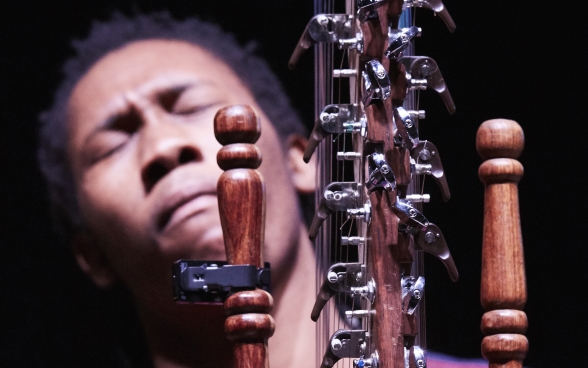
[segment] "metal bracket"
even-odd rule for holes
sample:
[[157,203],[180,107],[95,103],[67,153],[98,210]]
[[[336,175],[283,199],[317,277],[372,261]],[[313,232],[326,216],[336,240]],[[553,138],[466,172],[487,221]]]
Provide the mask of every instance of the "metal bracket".
[[447,202],[451,197],[451,196],[439,153],[437,147],[429,141],[421,141],[411,149],[411,162],[412,172],[416,174],[424,174],[433,176],[441,191],[444,201]]
[[172,270],[173,290],[173,297],[177,302],[198,303],[211,303],[222,302],[231,294],[237,291],[260,288],[269,292],[271,276],[269,263],[265,263],[265,268],[258,268],[252,265],[230,265],[223,261],[209,261],[179,260],[174,263]]
[[402,297],[402,311],[409,315],[413,315],[419,303],[422,299],[424,292],[425,281],[424,277],[420,277],[416,278],[412,276],[403,277],[401,281]]
[[368,167],[369,177],[366,182],[366,186],[369,194],[378,189],[383,189],[389,191],[396,189],[396,183],[395,176],[390,165],[386,161],[383,153],[376,151],[367,156],[368,160]]
[[419,135],[418,128],[416,123],[413,119],[410,113],[402,107],[398,107],[394,109],[394,117],[395,121],[398,131],[406,145],[408,149],[412,149],[416,145],[419,143]]
[[397,59],[403,56],[403,51],[411,44],[415,37],[419,37],[421,35],[422,29],[413,25],[412,27],[389,31],[389,46],[385,52],[385,56],[390,59]]
[[364,356],[367,344],[366,341],[366,331],[362,330],[354,330],[340,329],[334,333],[330,339],[329,347],[325,353],[321,366],[321,368],[328,368],[333,367],[336,362],[343,358],[358,358]]
[[439,15],[446,25],[451,33],[455,32],[456,26],[452,18],[441,0],[404,0],[403,9],[407,7],[420,7],[425,8],[431,10]]
[[423,56],[406,56],[399,59],[399,62],[404,65],[408,74],[410,74],[410,79],[407,75],[408,83],[413,85],[413,88],[422,89],[428,88],[433,89],[438,93],[444,102],[450,114],[454,114],[456,109],[455,105],[442,75],[436,62],[431,58]]

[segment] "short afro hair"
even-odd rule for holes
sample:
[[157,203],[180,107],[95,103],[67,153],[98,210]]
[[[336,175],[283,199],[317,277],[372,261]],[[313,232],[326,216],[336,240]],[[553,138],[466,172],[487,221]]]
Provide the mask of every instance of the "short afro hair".
[[178,21],[165,11],[148,15],[144,14],[128,17],[118,12],[114,13],[110,21],[93,23],[88,37],[83,40],[73,40],[72,45],[76,54],[64,63],[62,70],[64,77],[55,94],[52,106],[39,117],[41,124],[38,156],[41,169],[48,183],[49,193],[53,216],[58,233],[66,237],[82,228],[83,222],[77,203],[75,187],[67,156],[67,145],[68,135],[65,127],[67,103],[75,85],[90,68],[101,58],[108,53],[135,41],[150,39],[167,39],[185,41],[203,48],[230,67],[250,91],[263,111],[272,123],[283,142],[292,134],[305,134],[305,129],[297,113],[292,107],[279,81],[271,71],[267,63],[253,53],[255,48],[251,43],[242,48],[233,36],[225,32],[219,26],[194,18]]

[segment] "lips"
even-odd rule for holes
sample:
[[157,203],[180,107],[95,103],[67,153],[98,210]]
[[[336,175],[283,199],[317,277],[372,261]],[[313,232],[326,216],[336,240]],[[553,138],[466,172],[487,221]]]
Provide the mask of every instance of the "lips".
[[202,175],[202,172],[195,172],[187,166],[181,169],[176,169],[160,182],[156,184],[150,195],[153,201],[152,214],[152,223],[155,231],[159,233],[164,232],[187,218],[207,210],[216,206],[217,200],[216,186],[217,178],[212,176],[210,177]]

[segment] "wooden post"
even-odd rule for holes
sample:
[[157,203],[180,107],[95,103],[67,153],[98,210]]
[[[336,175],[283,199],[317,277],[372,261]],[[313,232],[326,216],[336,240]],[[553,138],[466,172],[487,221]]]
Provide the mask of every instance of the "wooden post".
[[[254,265],[259,268],[263,267],[262,247],[264,235],[265,213],[265,190],[262,176],[256,169],[261,163],[261,154],[258,148],[252,144],[259,139],[261,126],[259,120],[251,107],[244,105],[225,107],[217,112],[214,122],[215,137],[224,147],[218,152],[217,161],[220,167],[225,171],[221,176],[217,185],[220,215],[228,263],[233,264],[245,264]],[[273,305],[272,296],[261,289],[237,292],[225,300],[224,309],[229,316],[225,323],[225,331],[228,338],[234,342],[234,368],[269,368],[267,341],[274,333],[274,320],[269,314]]]
[[527,316],[522,310],[527,298],[522,239],[521,234],[517,184],[523,176],[523,166],[516,160],[521,154],[524,144],[524,136],[521,128],[516,122],[509,120],[497,119],[484,122],[478,130],[476,144],[478,153],[485,160],[479,169],[479,176],[485,187],[481,293],[481,302],[486,313],[482,316],[481,329],[486,336],[482,342],[482,354],[489,362],[489,368],[520,368],[528,350],[528,341],[524,334],[527,328]]

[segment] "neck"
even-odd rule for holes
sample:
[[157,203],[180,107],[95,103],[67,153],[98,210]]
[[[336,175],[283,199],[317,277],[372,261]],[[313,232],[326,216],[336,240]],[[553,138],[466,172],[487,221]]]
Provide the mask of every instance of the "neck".
[[[174,304],[165,300],[163,310],[139,310],[155,368],[189,368],[217,366],[224,367],[232,367],[232,347],[224,332],[224,321],[226,317],[222,305],[207,306]],[[285,368],[294,368],[308,365],[309,359],[314,361],[315,353],[315,323],[311,321],[310,314],[315,298],[315,259],[311,245],[307,238],[306,230],[301,228],[297,250],[286,277],[274,287],[274,308],[272,312],[276,325],[275,332],[269,341],[270,366]],[[167,317],[162,320],[162,315]]]

